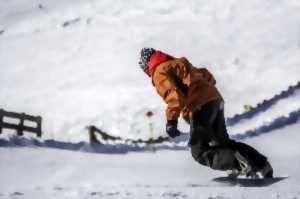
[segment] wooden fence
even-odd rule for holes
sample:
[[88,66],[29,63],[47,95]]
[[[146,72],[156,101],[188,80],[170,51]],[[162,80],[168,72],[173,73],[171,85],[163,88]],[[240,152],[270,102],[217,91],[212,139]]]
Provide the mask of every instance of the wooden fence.
[[121,141],[133,143],[141,143],[152,144],[161,143],[165,141],[167,141],[170,139],[167,137],[161,137],[161,136],[155,139],[151,138],[147,140],[137,139],[139,140],[123,139],[119,137],[113,136],[112,136],[104,132],[96,127],[92,125],[93,126],[88,126],[89,134],[89,139],[91,144],[95,144],[95,143],[99,144],[103,144],[97,138],[96,133],[101,136],[102,139],[106,141]]
[[[33,116],[22,113],[8,112],[3,109],[0,109],[0,134],[2,133],[2,129],[4,128],[11,129],[15,129],[17,133],[18,136],[22,136],[24,131],[35,133],[36,133],[38,137],[41,137],[42,133],[42,117],[38,116]],[[18,124],[14,124],[9,122],[4,121],[4,117],[7,118],[16,119],[20,120]],[[29,121],[35,123],[36,123],[36,127],[29,126],[24,124],[25,121]]]

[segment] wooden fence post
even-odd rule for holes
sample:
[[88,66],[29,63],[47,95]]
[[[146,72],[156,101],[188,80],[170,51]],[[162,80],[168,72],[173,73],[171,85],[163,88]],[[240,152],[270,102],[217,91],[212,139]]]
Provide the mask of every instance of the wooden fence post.
[[3,118],[4,110],[2,109],[0,109],[0,135],[2,132],[2,128]]
[[97,138],[95,134],[95,130],[96,130],[94,126],[90,126],[88,127],[89,129],[89,138],[90,144],[101,144],[99,140]]
[[20,115],[22,116],[18,125],[18,128],[15,130],[17,130],[17,134],[18,136],[22,136],[23,134],[24,120],[25,114],[23,113]]
[[42,129],[41,125],[42,121],[42,117],[38,116],[37,119],[37,136],[40,137],[42,136]]

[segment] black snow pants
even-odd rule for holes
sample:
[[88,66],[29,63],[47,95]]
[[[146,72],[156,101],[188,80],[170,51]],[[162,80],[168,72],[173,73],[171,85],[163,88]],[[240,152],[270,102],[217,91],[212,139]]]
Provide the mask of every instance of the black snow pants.
[[216,170],[222,170],[239,169],[239,164],[236,158],[235,154],[237,151],[248,160],[251,165],[259,168],[263,166],[268,159],[256,150],[250,146],[244,143],[238,142],[230,139],[226,129],[225,121],[224,116],[224,104],[223,100],[216,100],[206,104],[202,106],[200,110],[196,110],[192,115],[190,127],[190,137],[189,144],[191,148],[191,152],[194,159],[201,164],[209,167]]

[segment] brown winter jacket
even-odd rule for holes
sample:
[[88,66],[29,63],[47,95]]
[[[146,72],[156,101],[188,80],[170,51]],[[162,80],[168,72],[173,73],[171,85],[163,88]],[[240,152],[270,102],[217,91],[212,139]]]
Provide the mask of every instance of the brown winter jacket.
[[197,68],[193,66],[186,58],[174,58],[174,59],[161,63],[156,66],[152,74],[152,81],[159,95],[163,98],[167,105],[166,112],[167,120],[176,120],[180,115],[181,112],[183,117],[189,124],[192,112],[196,110],[201,108],[201,106],[213,100],[221,98],[221,96],[216,87],[214,86],[216,81],[211,73],[207,69],[203,68]]

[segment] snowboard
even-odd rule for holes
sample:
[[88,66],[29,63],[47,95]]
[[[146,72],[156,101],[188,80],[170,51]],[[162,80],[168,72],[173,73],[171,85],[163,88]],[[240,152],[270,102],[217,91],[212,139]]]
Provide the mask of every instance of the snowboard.
[[225,177],[221,177],[213,178],[212,180],[213,182],[231,186],[251,187],[260,187],[269,186],[273,184],[281,181],[288,178],[288,176],[284,177],[280,177],[266,178],[243,178]]

